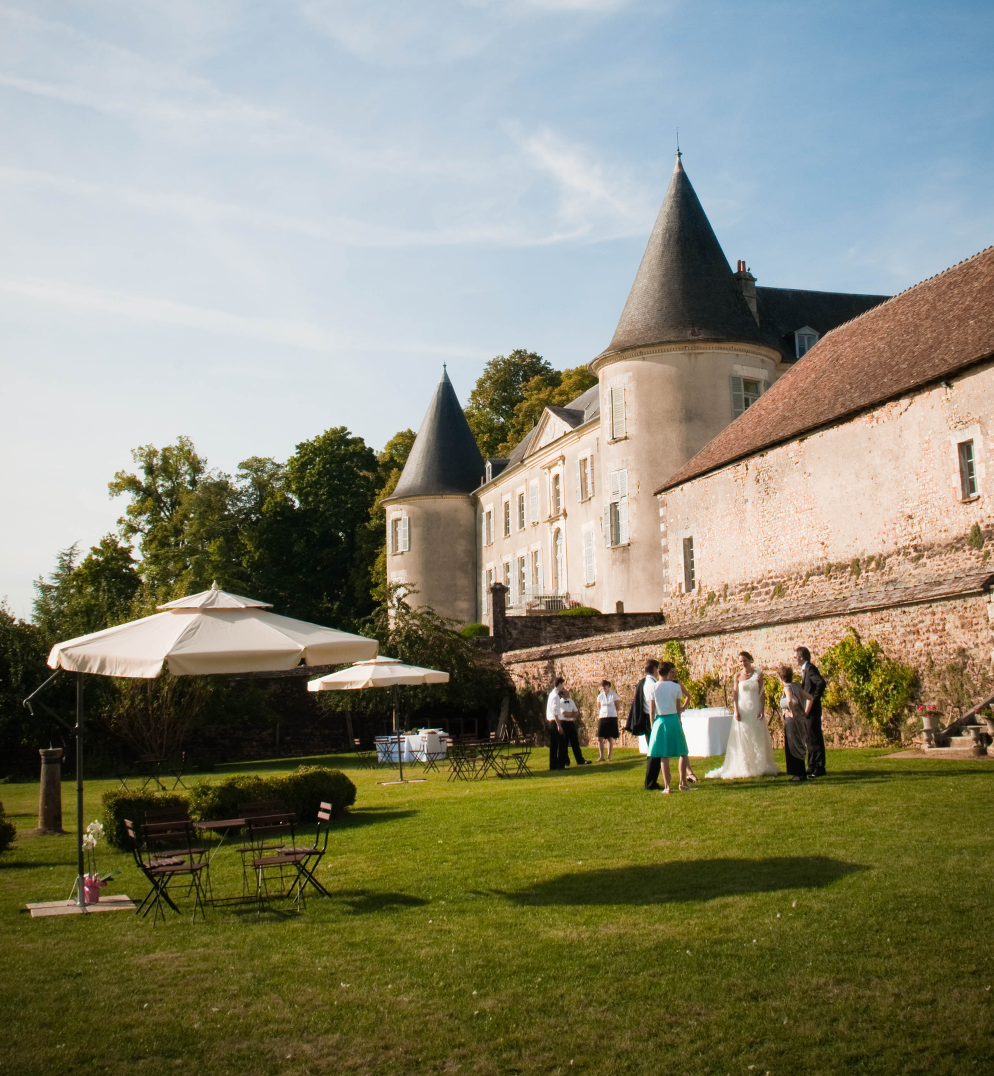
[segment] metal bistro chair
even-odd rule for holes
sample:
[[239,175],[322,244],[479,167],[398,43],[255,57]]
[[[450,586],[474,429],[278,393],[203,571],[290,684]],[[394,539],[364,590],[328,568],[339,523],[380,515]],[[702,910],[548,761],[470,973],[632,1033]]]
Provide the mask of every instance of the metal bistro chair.
[[360,768],[375,768],[375,749],[364,745],[359,737],[353,739],[353,753]]
[[450,763],[450,771],[448,780],[474,780],[477,775],[477,771],[480,760],[479,753],[474,746],[463,744],[451,746],[449,755]]
[[512,751],[508,758],[508,770],[510,769],[510,765],[513,761],[516,767],[513,774],[509,773],[506,775],[515,777],[522,776],[532,776],[532,772],[528,764],[533,748],[527,745],[522,745],[518,751]]
[[[308,854],[307,850],[296,849],[295,816],[291,812],[277,815],[259,816],[247,819],[248,851],[243,861],[246,869],[250,864],[255,882],[255,899],[260,913],[264,904],[270,897],[270,884],[277,874],[279,879],[278,891],[274,895],[275,899],[292,898],[296,888],[298,909],[300,904],[299,882],[300,878],[299,863]],[[243,890],[247,890],[247,868],[244,873]],[[287,874],[292,868],[292,876],[288,885]]]
[[165,904],[180,915],[180,910],[167,891],[175,879],[186,880],[189,892],[194,892],[193,922],[199,907],[202,918],[206,919],[205,887],[200,877],[209,871],[209,865],[194,848],[192,823],[180,821],[147,825],[138,828],[129,819],[124,822],[131,842],[134,861],[152,886],[135,911],[144,918],[154,909],[153,926],[157,921],[160,909],[165,919]]
[[[326,853],[331,821],[332,806],[330,802],[322,801],[319,807],[314,841],[313,845],[283,850],[283,854],[291,856],[299,875],[296,882],[298,906],[302,903],[304,892],[309,884],[325,896],[332,896],[314,875],[321,860]],[[291,895],[295,888],[291,886]]]

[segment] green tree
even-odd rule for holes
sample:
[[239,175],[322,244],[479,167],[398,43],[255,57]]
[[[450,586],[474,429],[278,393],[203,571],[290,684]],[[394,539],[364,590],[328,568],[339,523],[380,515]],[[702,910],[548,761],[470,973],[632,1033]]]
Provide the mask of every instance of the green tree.
[[369,592],[370,568],[376,554],[366,531],[381,475],[376,456],[361,438],[353,436],[346,427],[336,427],[300,445],[287,464],[285,485],[272,484],[256,523],[245,529],[246,565],[257,593],[284,614],[339,627],[353,626],[370,613],[373,605]]
[[559,372],[555,371],[533,377],[522,386],[522,400],[515,406],[513,418],[507,429],[507,438],[499,447],[499,456],[507,456],[536,424],[547,406],[565,406],[598,382],[597,378],[591,375],[585,366],[579,366]]
[[502,445],[507,442],[517,406],[523,401],[523,386],[535,378],[556,377],[556,372],[539,354],[518,348],[506,356],[500,354],[489,361],[471,393],[465,414],[483,457],[498,457]]
[[[38,762],[37,747],[62,743],[62,728],[39,709],[34,721],[21,702],[52,674],[45,663],[50,643],[41,627],[16,618],[4,601],[0,603],[0,760],[0,776],[18,772],[37,772]],[[46,700],[52,705],[52,697]]]
[[247,580],[243,567],[244,551],[239,489],[229,475],[208,469],[207,460],[199,455],[188,437],[180,436],[174,444],[160,449],[148,444],[131,452],[139,472],[119,471],[109,486],[112,496],[128,495],[130,502],[118,522],[121,535],[127,540],[138,538],[143,580],[162,601],[206,588],[214,581],[226,589],[244,590]]

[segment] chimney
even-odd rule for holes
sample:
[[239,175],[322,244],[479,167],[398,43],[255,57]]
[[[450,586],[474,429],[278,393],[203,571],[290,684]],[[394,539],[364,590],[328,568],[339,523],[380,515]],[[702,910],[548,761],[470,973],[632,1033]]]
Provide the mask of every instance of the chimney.
[[739,259],[737,263],[737,270],[734,277],[758,325],[759,321],[755,283],[756,279],[746,265],[746,261]]

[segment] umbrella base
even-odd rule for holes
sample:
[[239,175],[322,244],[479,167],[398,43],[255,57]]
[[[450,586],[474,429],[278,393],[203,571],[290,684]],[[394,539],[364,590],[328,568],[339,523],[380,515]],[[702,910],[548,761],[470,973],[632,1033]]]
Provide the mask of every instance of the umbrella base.
[[414,783],[426,783],[425,777],[420,779],[397,779],[389,781],[385,781],[377,782],[377,784],[385,786],[390,785]]

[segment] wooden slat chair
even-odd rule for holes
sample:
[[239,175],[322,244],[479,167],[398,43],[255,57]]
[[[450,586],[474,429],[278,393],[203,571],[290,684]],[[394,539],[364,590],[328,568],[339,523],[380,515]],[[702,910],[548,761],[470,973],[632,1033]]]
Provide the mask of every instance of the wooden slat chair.
[[531,776],[532,772],[528,764],[533,749],[529,746],[524,746],[510,754],[508,770],[510,767],[510,763],[514,763],[516,767],[513,774],[507,774],[510,776],[522,776],[526,775]]
[[[260,909],[270,894],[270,884],[275,874],[279,874],[279,888],[278,897],[290,896],[299,876],[295,864],[298,853],[296,846],[296,817],[293,813],[270,814],[248,817],[246,828],[249,843],[243,850],[243,893],[249,894],[248,868],[252,870],[255,897]],[[292,884],[287,890],[287,869],[293,869]]]
[[165,905],[180,913],[168,890],[174,880],[187,881],[187,893],[194,892],[193,922],[199,908],[202,918],[206,918],[206,885],[204,879],[209,878],[209,863],[194,848],[193,840],[195,832],[191,822],[158,823],[137,828],[131,820],[124,821],[131,842],[135,862],[152,886],[151,890],[139,904],[136,913],[144,917],[154,909],[153,926],[157,921],[160,910],[165,918]]
[[376,754],[375,749],[368,746],[364,746],[360,738],[356,737],[353,741],[353,753],[360,768],[375,768],[375,760]]
[[[303,894],[309,884],[322,894],[330,897],[331,893],[315,878],[315,872],[319,863],[326,853],[331,822],[332,804],[322,800],[318,812],[314,843],[308,846],[299,846],[294,849],[284,849],[282,854],[291,856],[298,873],[296,884],[296,894],[299,907],[303,899]],[[291,886],[291,896],[295,886]]]

